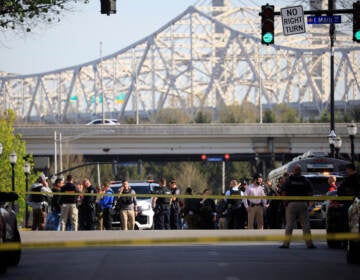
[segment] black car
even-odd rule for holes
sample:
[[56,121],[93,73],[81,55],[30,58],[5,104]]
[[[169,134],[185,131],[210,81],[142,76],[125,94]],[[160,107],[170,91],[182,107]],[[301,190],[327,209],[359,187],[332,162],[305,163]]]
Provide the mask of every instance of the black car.
[[[5,245],[7,243],[21,243],[20,233],[18,229],[17,224],[16,214],[12,208],[7,202],[12,202],[18,199],[18,195],[14,193],[0,192],[0,247]],[[0,260],[1,258],[0,267],[0,274],[4,274],[9,266],[16,266],[19,264],[21,256],[21,249],[16,249],[12,250],[0,250]]]
[[[359,227],[360,219],[360,197],[358,197],[354,199],[354,201],[348,210],[349,228],[350,232],[359,234],[360,232],[360,225]],[[347,262],[351,264],[360,264],[360,240],[358,239],[356,240],[349,240],[348,239],[346,248],[347,254]]]

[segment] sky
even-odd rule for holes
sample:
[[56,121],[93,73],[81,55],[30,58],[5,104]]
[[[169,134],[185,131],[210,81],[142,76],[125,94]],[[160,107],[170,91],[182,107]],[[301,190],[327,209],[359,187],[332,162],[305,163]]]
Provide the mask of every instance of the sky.
[[[12,32],[0,32],[0,71],[22,74],[35,74],[85,63],[100,57],[100,42],[102,42],[101,52],[103,56],[112,54],[151,34],[180,14],[190,6],[203,1],[193,0],[117,0],[117,13],[109,16],[100,14],[100,0],[90,0],[90,4],[84,4],[79,0],[75,6],[76,10],[65,14],[61,22],[51,25],[45,25],[24,36],[19,36]],[[240,1],[252,6],[261,5],[262,1]]]

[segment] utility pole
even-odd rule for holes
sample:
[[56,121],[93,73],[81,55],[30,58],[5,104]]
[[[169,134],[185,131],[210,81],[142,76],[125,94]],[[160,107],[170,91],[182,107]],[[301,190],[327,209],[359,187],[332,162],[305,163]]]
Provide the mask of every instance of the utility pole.
[[[335,127],[334,107],[335,99],[334,94],[335,96],[334,74],[334,52],[335,30],[335,24],[331,23],[329,27],[330,45],[330,130],[329,137],[333,137],[336,138]],[[328,0],[328,9],[329,15],[333,15],[333,11],[334,9],[333,4],[333,0]],[[330,144],[330,156],[334,158],[334,148],[335,148],[333,144]],[[333,140],[332,138],[331,141]]]

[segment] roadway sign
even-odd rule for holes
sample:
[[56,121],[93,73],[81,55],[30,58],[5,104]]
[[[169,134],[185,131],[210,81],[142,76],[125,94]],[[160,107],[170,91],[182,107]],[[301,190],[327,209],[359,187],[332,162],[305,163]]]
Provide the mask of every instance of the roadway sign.
[[280,13],[281,13],[282,22],[283,28],[283,34],[286,35],[293,35],[297,34],[304,33],[306,32],[305,27],[304,16],[303,7],[301,6],[293,6],[295,7],[290,7],[282,8]]
[[310,24],[334,24],[341,23],[341,15],[335,15],[331,16],[308,16],[307,19],[307,23]]

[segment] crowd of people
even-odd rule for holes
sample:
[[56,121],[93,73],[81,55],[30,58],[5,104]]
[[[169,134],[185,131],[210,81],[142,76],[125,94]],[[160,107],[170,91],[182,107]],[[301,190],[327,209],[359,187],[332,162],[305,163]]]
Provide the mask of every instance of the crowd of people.
[[[193,191],[189,186],[184,192],[185,198],[179,198],[181,191],[177,185],[175,179],[171,179],[169,185],[164,177],[159,180],[159,187],[152,199],[151,203],[154,213],[154,229],[276,229],[285,228],[285,234],[288,238],[281,248],[288,248],[293,228],[297,221],[302,227],[305,235],[310,235],[310,229],[308,209],[308,202],[304,201],[271,199],[272,196],[309,196],[313,194],[312,186],[301,173],[301,166],[295,166],[292,174],[283,174],[274,187],[270,181],[264,181],[262,174],[255,174],[251,181],[243,180],[240,183],[236,180],[231,180],[228,188],[221,199],[216,200],[211,197],[211,191],[207,189],[203,190],[201,194],[193,197]],[[123,180],[117,197],[107,182],[101,187],[94,187],[88,178],[84,178],[81,183],[75,183],[72,175],[68,175],[65,179],[59,178],[55,181],[53,187],[49,188],[47,179],[43,173],[32,186],[31,190],[32,194],[28,196],[28,203],[32,206],[33,212],[32,230],[111,230],[115,203],[120,208],[119,212],[122,230],[134,230],[137,211],[136,193],[130,186],[127,180]],[[336,180],[335,176],[329,176],[329,192],[336,188]],[[315,247],[309,237],[306,241],[309,248]],[[340,194],[349,193],[344,186],[340,190]],[[257,198],[242,198],[244,196]],[[32,193],[38,191],[39,195]]]

